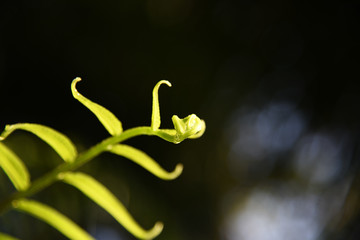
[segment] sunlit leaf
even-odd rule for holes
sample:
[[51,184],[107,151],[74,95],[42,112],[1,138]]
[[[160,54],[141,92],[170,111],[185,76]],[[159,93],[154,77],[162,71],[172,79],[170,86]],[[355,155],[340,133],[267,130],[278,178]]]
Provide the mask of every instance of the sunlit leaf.
[[206,128],[205,121],[201,119],[194,114],[190,114],[190,115],[182,119],[181,119],[176,115],[173,116],[172,119],[174,125],[175,131],[176,129],[178,141],[181,141],[187,138],[192,138],[192,139],[201,137],[204,133]]
[[175,115],[172,118],[173,123],[175,129],[159,129],[155,131],[154,130],[154,134],[167,141],[177,144],[181,142],[186,139],[193,139],[201,137],[204,134],[206,127],[205,121],[199,118],[194,114],[192,114],[182,119]]
[[27,213],[47,223],[56,229],[70,239],[79,240],[95,240],[90,235],[71,220],[56,210],[42,203],[36,201],[24,199],[19,199],[21,200],[14,201],[13,205],[14,209]]
[[156,130],[159,129],[161,123],[160,114],[159,101],[158,94],[159,86],[160,88],[161,84],[165,84],[169,86],[170,87],[172,86],[170,82],[166,80],[160,80],[155,86],[153,90],[153,98],[152,109],[152,113],[151,126],[152,130]]
[[0,234],[0,240],[18,240],[20,239],[11,236],[7,234],[1,233]]
[[66,136],[59,132],[49,127],[42,125],[38,124],[26,123],[18,123],[20,124],[6,125],[4,132],[0,135],[4,139],[14,131],[18,129],[28,131],[34,134],[50,145],[60,156],[65,162],[73,162],[73,161],[77,155],[77,151],[73,143]]
[[92,112],[95,114],[95,115],[111,135],[117,135],[121,134],[123,130],[122,128],[122,124],[121,123],[114,114],[107,109],[100,105],[91,101],[78,92],[76,88],[76,84],[80,81],[82,80],[79,77],[74,79],[71,85],[71,89],[72,91],[73,97],[79,101],[85,106]]
[[91,199],[96,203],[103,208],[110,214],[122,225],[131,233],[138,238],[143,239],[152,239],[158,235],[159,235],[163,228],[163,224],[159,222],[155,224],[153,228],[147,231],[142,228],[139,225],[128,212],[121,202],[104,186],[96,180],[90,176],[83,173],[76,173],[68,172],[60,175],[59,178],[63,179],[63,181],[77,188]]
[[193,139],[200,138],[204,133],[206,129],[206,125],[204,120],[201,120],[200,126],[201,124],[200,130],[196,133],[188,137],[189,139]]
[[161,167],[157,162],[145,153],[142,151],[127,145],[121,144],[116,144],[118,145],[111,146],[109,149],[110,152],[120,155],[129,159],[133,161],[141,166],[156,176],[162,179],[167,180],[171,180],[176,178],[181,174],[183,169],[183,165],[182,164],[178,164],[173,172],[168,172]]
[[0,141],[0,166],[8,176],[11,181],[16,189],[20,191],[25,190],[29,187],[30,182],[30,178],[29,173],[25,165],[24,164],[15,153],[14,153],[7,147],[2,143]]

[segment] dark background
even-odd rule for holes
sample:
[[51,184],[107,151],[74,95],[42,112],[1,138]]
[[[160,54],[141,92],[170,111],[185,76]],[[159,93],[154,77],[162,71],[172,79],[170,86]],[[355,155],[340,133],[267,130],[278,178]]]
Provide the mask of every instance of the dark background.
[[[126,159],[105,153],[80,169],[94,176],[108,187],[125,205],[142,226],[149,229],[158,219],[165,223],[164,232],[156,239],[187,240],[191,239],[256,240],[276,240],[359,239],[360,182],[359,173],[360,122],[359,53],[359,4],[354,1],[330,1],[319,3],[299,1],[169,0],[67,1],[53,0],[33,1],[1,1],[0,6],[0,127],[16,122],[36,122],[52,127],[68,135],[76,144],[80,152],[107,137],[107,133],[92,114],[71,96],[70,83],[76,77],[83,77],[77,89],[86,96],[111,110],[122,121],[124,129],[150,124],[151,112],[151,90],[158,80],[167,79],[173,84],[173,88],[161,87],[160,96],[162,127],[171,128],[171,115],[176,114],[182,117],[195,113],[206,121],[207,130],[202,138],[175,145],[153,137],[139,137],[126,142],[145,151],[167,169],[172,170],[178,161],[185,165],[184,173],[174,181],[161,181]],[[134,239],[114,219],[77,191],[64,184],[57,183],[33,197],[60,210],[98,239]],[[26,163],[34,180],[62,162],[47,145],[29,134],[18,132],[5,141]],[[23,239],[65,239],[62,235],[47,225],[29,216],[11,211],[0,217],[0,230]],[[0,178],[0,199],[14,191],[10,182],[2,172]]]

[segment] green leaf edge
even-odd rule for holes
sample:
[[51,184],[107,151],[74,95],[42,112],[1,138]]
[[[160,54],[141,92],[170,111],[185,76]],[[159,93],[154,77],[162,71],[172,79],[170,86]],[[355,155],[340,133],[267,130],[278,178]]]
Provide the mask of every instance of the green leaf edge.
[[153,94],[152,92],[153,97],[152,110],[151,127],[154,131],[158,129],[159,129],[161,122],[160,113],[159,100],[158,93],[159,87],[163,84],[165,84],[170,87],[172,86],[170,82],[166,80],[162,80],[158,82],[153,89]]
[[77,151],[75,146],[68,137],[54,129],[41,124],[27,123],[17,123],[19,124],[6,125],[5,129],[1,135],[1,140],[5,139],[8,136],[13,132],[18,129],[30,132],[37,136],[53,148],[65,162],[73,162],[77,155]]
[[92,101],[80,94],[76,88],[76,84],[80,81],[82,80],[79,76],[72,81],[71,88],[72,94],[75,99],[76,99],[86,107],[95,115],[105,128],[112,136],[119,135],[123,132],[122,124],[114,114],[110,111],[104,107]]
[[109,147],[109,151],[115,154],[122,156],[131,160],[144,168],[154,175],[164,180],[172,180],[178,177],[182,173],[183,169],[183,165],[179,163],[175,168],[175,170],[171,172],[169,172],[165,170],[152,158],[142,151],[133,147],[123,144],[118,144],[110,146]]
[[134,219],[120,201],[102,184],[92,177],[84,173],[78,172],[67,172],[59,174],[59,179],[63,180],[64,182],[73,186],[78,189],[82,192],[88,197],[104,209],[118,221],[124,228],[128,230],[131,234],[140,239],[152,239],[159,235],[163,229],[163,225],[161,222],[157,222],[152,229],[147,231],[142,228]]
[[32,200],[24,199],[20,199],[13,202],[14,209],[23,212],[27,213],[47,223],[56,229],[64,235],[70,239],[79,240],[96,240],[81,228],[75,223],[67,217],[53,208],[42,203]]
[[0,240],[19,240],[19,239],[4,233],[1,233],[0,231]]
[[30,176],[28,171],[25,165],[17,155],[4,144],[0,142],[0,166],[4,171],[9,178],[10,180],[18,191],[22,191],[27,190],[30,184]]

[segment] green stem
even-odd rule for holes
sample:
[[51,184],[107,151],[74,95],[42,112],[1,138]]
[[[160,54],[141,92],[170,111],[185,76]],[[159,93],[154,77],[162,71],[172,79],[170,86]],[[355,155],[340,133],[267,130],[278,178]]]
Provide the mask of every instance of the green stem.
[[13,201],[18,199],[23,198],[29,197],[40,191],[44,189],[55,182],[59,180],[59,175],[64,172],[73,171],[77,169],[91,160],[103,152],[107,150],[108,146],[110,146],[124,141],[130,138],[141,135],[157,135],[157,133],[152,130],[151,127],[136,127],[127,130],[118,135],[110,137],[104,140],[83,153],[78,155],[74,162],[68,163],[64,163],[59,166],[52,171],[48,173],[34,181],[30,187],[26,191],[17,192],[13,194],[6,199],[0,202],[0,215],[4,214],[7,210],[11,209]]

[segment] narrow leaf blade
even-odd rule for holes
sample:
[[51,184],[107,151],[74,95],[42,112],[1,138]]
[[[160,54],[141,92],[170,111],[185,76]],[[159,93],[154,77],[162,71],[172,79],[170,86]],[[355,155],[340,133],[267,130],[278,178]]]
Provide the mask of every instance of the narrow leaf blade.
[[151,126],[152,130],[156,130],[159,129],[161,123],[160,112],[159,102],[158,91],[161,84],[165,84],[169,86],[170,87],[172,86],[170,82],[166,80],[160,80],[155,86],[152,93],[153,97],[152,109],[152,113]]
[[30,178],[29,173],[25,165],[15,153],[14,153],[7,147],[2,143],[0,141],[0,166],[4,171],[5,172],[16,189],[20,191],[26,190],[29,187],[30,183]]
[[116,154],[127,158],[133,161],[147,170],[156,176],[162,179],[167,180],[171,180],[176,178],[181,174],[183,169],[183,165],[182,164],[178,164],[173,172],[168,172],[161,167],[157,162],[145,153],[142,151],[127,145],[122,144],[118,144],[111,147],[109,151]]
[[59,132],[49,127],[42,125],[38,124],[26,123],[18,123],[20,124],[7,125],[4,131],[1,136],[4,139],[14,131],[19,129],[27,131],[32,133],[40,138],[52,147],[60,156],[65,162],[73,162],[77,155],[77,151],[73,143],[66,136]]
[[71,86],[72,93],[74,98],[76,99],[89,109],[98,119],[110,134],[114,136],[114,135],[118,135],[122,133],[123,129],[122,130],[122,125],[121,123],[115,115],[107,109],[100,105],[88,99],[78,92],[76,88],[76,84],[80,81],[81,81],[81,78],[75,78],[72,83]]
[[11,236],[7,234],[1,233],[0,234],[0,239],[3,240],[18,240],[20,239]]
[[76,173],[68,172],[61,175],[62,180],[78,189],[100,206],[104,209],[110,214],[122,225],[132,234],[138,238],[143,239],[152,239],[159,235],[163,228],[163,224],[159,222],[155,224],[153,228],[147,231],[142,228],[133,218],[122,204],[106,187],[90,176],[83,173]]
[[47,223],[56,229],[67,237],[71,239],[82,240],[95,240],[90,235],[71,220],[56,210],[42,203],[36,201],[24,199],[20,199],[13,203],[15,209],[19,211],[25,212]]

